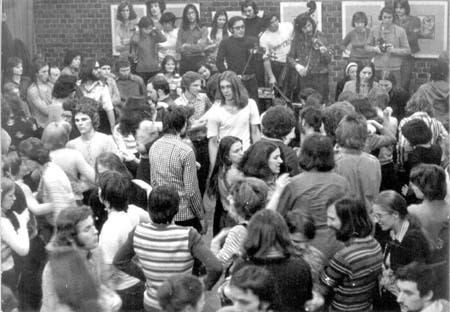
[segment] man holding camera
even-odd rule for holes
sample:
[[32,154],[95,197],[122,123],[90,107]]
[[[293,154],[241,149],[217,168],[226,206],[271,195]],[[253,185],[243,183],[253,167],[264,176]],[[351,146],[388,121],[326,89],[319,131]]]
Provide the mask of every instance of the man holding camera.
[[374,61],[377,78],[381,77],[382,72],[391,72],[395,77],[397,85],[401,85],[401,77],[400,70],[403,57],[411,54],[410,48],[405,30],[401,27],[396,25],[393,23],[394,11],[394,7],[384,7],[381,11],[379,16],[380,24],[372,28],[366,43],[366,50],[374,54]]

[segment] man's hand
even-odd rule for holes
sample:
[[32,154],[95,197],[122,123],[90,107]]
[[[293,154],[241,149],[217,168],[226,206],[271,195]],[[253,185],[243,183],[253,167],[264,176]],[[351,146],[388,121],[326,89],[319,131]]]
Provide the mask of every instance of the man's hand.
[[277,83],[277,81],[274,75],[271,75],[269,78],[269,83],[272,87],[273,86]]
[[324,46],[321,46],[319,49],[320,53],[324,54],[328,52],[328,48]]
[[296,64],[295,67],[296,70],[301,77],[305,77],[307,75],[307,71],[306,67],[303,66],[299,64]]

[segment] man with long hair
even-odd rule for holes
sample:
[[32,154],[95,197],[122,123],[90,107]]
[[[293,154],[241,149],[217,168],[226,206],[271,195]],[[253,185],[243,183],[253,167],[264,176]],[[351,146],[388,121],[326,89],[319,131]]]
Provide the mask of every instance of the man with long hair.
[[377,280],[382,270],[382,254],[380,245],[371,235],[373,224],[363,204],[355,200],[348,198],[343,198],[329,203],[327,213],[327,223],[328,227],[335,231],[336,238],[347,245],[335,254],[331,259],[328,265],[321,274],[318,287],[320,293],[325,297],[330,297],[331,301],[331,310],[336,311],[372,311],[372,294],[377,284]]

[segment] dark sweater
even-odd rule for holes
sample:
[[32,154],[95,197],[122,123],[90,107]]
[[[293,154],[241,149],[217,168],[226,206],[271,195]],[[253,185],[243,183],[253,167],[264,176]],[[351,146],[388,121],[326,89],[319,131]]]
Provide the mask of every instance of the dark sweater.
[[305,302],[312,298],[312,279],[309,265],[302,259],[297,258],[290,257],[286,258],[276,258],[258,259],[238,260],[238,261],[232,271],[232,274],[245,266],[252,265],[262,266],[270,272],[272,273],[276,287],[276,301],[273,305],[273,311],[292,312],[297,312],[304,311],[304,306]]
[[259,35],[263,30],[263,19],[258,16],[254,17],[256,18],[244,19],[245,27],[245,35],[248,36],[258,37]]
[[405,173],[409,176],[410,171],[416,166],[421,163],[430,164],[440,165],[442,155],[442,151],[441,147],[437,144],[432,144],[430,147],[416,146],[412,151],[408,153],[408,158],[405,164]]
[[[223,72],[228,69],[234,72],[239,75],[243,73],[242,72],[250,55],[250,49],[251,49],[258,45],[258,39],[255,37],[245,37],[241,38],[229,37],[222,40],[219,45],[216,62],[216,65],[219,71]],[[253,57],[251,61],[244,74],[255,74],[255,57]],[[225,67],[225,60],[227,64],[227,67]]]

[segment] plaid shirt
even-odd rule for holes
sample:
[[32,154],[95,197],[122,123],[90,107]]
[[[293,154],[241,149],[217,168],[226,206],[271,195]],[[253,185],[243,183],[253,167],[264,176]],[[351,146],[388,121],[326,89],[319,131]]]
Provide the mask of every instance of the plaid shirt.
[[152,187],[163,185],[170,185],[176,189],[180,197],[179,211],[175,217],[174,221],[186,221],[194,218],[203,219],[204,213],[203,205],[198,184],[195,155],[191,147],[184,143],[179,136],[166,134],[155,142],[151,147],[149,152],[150,174],[150,182]]

